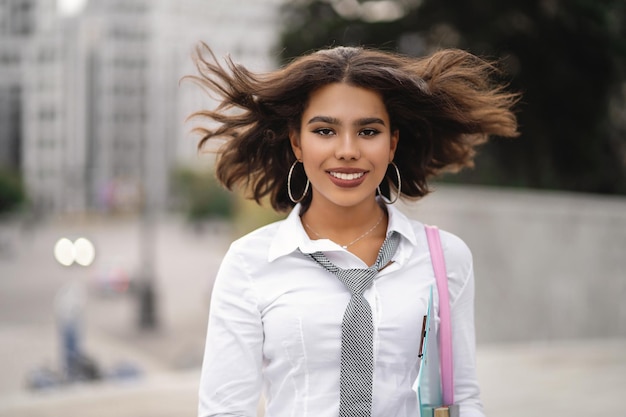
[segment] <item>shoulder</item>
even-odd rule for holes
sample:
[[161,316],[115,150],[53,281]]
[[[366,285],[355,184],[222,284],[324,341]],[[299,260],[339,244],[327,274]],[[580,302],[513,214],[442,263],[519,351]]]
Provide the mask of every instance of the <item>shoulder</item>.
[[268,248],[275,225],[271,224],[255,230],[233,241],[221,261],[219,269],[214,281],[213,290],[214,297],[223,296],[226,294],[238,294],[241,296],[248,291],[254,290],[254,283],[256,279],[268,264],[267,257]]
[[254,272],[265,265],[269,264],[269,256],[270,250],[276,240],[280,229],[285,220],[281,220],[261,227],[234,240],[231,244],[221,264],[235,263],[239,269],[245,270],[249,273],[254,274]]
[[272,242],[280,226],[285,220],[281,220],[266,225],[256,229],[234,240],[231,245],[231,250],[240,251],[244,251],[251,246]]
[[440,236],[445,262],[451,301],[453,303],[463,291],[465,287],[473,282],[473,259],[471,251],[467,244],[461,238],[454,234],[440,229]]
[[256,258],[260,256],[264,256],[264,259],[267,259],[268,250],[275,238],[280,226],[285,220],[281,220],[261,227],[238,238],[231,243],[228,253],[234,255],[247,259],[251,257]]
[[[445,230],[438,228],[441,242],[447,267],[453,267],[461,265],[472,264],[472,254],[470,249],[466,243],[461,238],[454,234]],[[423,246],[427,247],[426,225],[418,220],[407,218],[406,220],[413,235],[418,248]],[[409,238],[410,234],[400,232]]]
[[458,236],[445,230],[440,230],[441,240],[445,258],[446,258],[446,264],[450,267],[461,266],[469,264],[471,265],[473,260],[471,251],[467,244]]
[[450,300],[454,305],[469,284],[472,287],[474,278],[473,271],[473,259],[472,254],[469,248],[463,240],[457,236],[451,233],[445,231],[441,231],[441,237],[447,271]]

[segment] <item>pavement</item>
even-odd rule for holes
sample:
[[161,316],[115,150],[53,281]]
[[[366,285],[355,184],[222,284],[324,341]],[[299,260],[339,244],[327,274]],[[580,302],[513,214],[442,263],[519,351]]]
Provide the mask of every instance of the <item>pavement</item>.
[[[221,223],[208,223],[202,229],[194,228],[175,218],[160,219],[154,232],[144,233],[140,224],[129,217],[116,219],[92,218],[59,219],[39,224],[8,223],[0,228],[0,305],[0,417],[159,417],[192,416],[196,414],[198,382],[212,280],[234,232]],[[626,393],[626,334],[624,338],[479,345],[477,358],[480,381],[487,415],[495,417],[541,416],[626,416],[621,396]],[[42,390],[27,389],[27,384],[33,371],[44,368],[60,370],[60,344],[56,321],[55,299],[60,289],[71,283],[84,288],[83,335],[85,350],[105,374],[125,366],[137,370],[137,376],[71,384]],[[153,259],[155,272],[152,278],[157,296],[157,328],[150,330],[139,327],[139,303],[131,291],[115,292],[106,284],[125,276],[135,279],[142,268],[142,253]],[[86,236],[93,240],[98,251],[95,263],[89,267],[61,267],[52,256],[53,245],[61,236]]]

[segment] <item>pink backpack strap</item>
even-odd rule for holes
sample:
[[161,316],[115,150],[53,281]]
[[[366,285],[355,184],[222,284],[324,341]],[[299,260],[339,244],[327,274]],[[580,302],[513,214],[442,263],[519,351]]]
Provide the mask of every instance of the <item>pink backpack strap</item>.
[[448,282],[444,256],[440,238],[439,229],[435,226],[425,226],[431,259],[436,279],[439,299],[439,316],[440,320],[439,335],[439,353],[442,385],[443,405],[450,405],[454,404],[453,362],[452,353],[452,339]]

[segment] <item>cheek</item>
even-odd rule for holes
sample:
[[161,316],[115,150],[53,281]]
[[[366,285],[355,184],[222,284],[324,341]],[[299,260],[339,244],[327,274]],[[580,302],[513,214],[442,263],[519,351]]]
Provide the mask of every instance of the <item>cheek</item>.
[[304,166],[304,168],[308,175],[314,173],[316,168],[318,168],[322,162],[323,158],[320,157],[319,149],[312,146],[302,146],[301,151],[301,160]]
[[384,142],[376,144],[370,151],[371,154],[376,154],[376,161],[383,161],[388,164],[392,159],[394,152],[393,146],[391,145],[389,141],[384,141]]
[[303,136],[300,143],[302,156],[303,160],[316,161],[322,160],[330,154],[332,150],[329,146],[328,142],[320,140],[314,140],[317,138],[311,138]]

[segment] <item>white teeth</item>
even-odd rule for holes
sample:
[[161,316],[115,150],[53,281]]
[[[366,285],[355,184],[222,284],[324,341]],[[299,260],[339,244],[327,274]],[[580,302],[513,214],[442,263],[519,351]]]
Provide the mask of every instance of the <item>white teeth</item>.
[[362,177],[364,174],[363,172],[357,173],[348,173],[330,172],[331,175],[336,178],[343,180],[354,180]]

